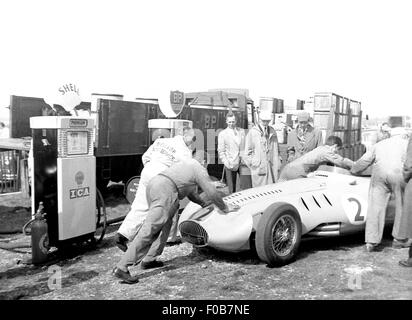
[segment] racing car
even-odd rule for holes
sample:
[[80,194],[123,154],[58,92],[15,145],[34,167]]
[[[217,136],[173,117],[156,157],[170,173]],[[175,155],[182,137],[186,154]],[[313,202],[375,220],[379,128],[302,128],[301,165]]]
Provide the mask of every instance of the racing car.
[[[232,252],[239,252],[255,248],[260,259],[270,266],[281,266],[292,262],[296,257],[302,237],[327,237],[351,234],[364,230],[367,212],[370,176],[352,176],[348,170],[336,167],[324,165],[307,177],[253,188],[234,193],[225,197],[223,200],[241,208],[226,214],[213,205],[202,208],[193,202],[189,203],[183,211],[179,220],[179,229],[182,240],[199,247],[207,246],[220,250]],[[393,221],[394,211],[393,203],[389,202],[387,220]]]

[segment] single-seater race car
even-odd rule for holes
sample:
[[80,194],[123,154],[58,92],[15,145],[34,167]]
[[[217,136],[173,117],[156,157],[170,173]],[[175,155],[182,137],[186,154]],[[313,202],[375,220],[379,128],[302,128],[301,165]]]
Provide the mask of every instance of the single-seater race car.
[[[309,237],[326,237],[344,235],[364,231],[367,212],[370,177],[351,175],[349,171],[341,168],[326,165],[320,167],[316,172],[312,173],[306,178],[297,179],[249,189],[234,193],[224,198],[226,202],[238,205],[241,209],[225,214],[213,205],[202,208],[191,201],[183,211],[179,220],[179,230],[183,241],[189,242],[195,246],[208,246],[220,250],[234,252],[249,250],[254,246],[260,259],[270,266],[281,266],[289,263],[295,259],[302,236]],[[391,200],[388,207],[387,220],[393,221],[394,207]]]

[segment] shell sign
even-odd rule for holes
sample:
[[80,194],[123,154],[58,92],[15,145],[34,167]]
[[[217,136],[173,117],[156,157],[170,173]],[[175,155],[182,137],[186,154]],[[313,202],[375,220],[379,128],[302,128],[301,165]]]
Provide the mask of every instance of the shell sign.
[[62,106],[66,111],[71,111],[82,102],[79,89],[75,84],[71,83],[67,83],[60,86],[57,91],[55,91],[48,95],[44,99],[46,103],[53,107],[54,104]]

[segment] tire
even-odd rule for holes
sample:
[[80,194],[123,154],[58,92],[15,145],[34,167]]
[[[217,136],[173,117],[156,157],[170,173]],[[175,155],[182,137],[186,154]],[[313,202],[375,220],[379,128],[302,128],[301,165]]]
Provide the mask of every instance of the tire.
[[[282,266],[292,262],[295,258],[300,244],[302,231],[302,226],[300,217],[297,211],[292,205],[285,203],[275,203],[270,206],[264,211],[257,228],[255,241],[257,254],[261,260],[267,263],[269,267]],[[289,226],[281,235],[280,233],[285,223]],[[277,247],[274,246],[275,236],[277,240]],[[278,234],[274,236],[274,235],[277,230]],[[288,231],[292,229],[292,233]]]
[[140,176],[133,176],[135,177],[131,177],[125,184],[124,193],[126,200],[130,203],[128,204],[132,204],[134,200],[138,186],[138,184],[140,180]]

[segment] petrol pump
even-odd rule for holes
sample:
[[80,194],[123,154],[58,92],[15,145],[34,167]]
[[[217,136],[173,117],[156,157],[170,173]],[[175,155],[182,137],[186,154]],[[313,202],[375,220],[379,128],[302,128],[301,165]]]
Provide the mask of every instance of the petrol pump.
[[30,126],[32,130],[32,159],[31,172],[33,189],[32,196],[32,216],[38,209],[41,202],[46,216],[49,246],[60,247],[67,243],[90,238],[94,238],[94,233],[96,229],[96,175],[95,158],[93,152],[93,144],[94,122],[92,118],[69,116],[43,116],[30,118]]

